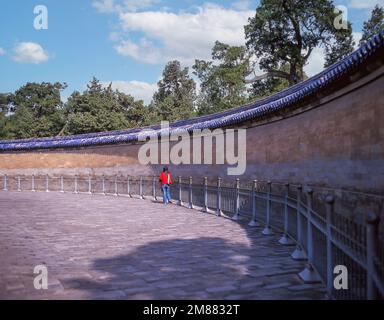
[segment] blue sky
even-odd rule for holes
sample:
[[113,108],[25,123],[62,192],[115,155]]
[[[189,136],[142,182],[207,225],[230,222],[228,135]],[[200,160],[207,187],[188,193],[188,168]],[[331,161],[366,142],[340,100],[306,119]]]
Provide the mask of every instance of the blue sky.
[[[166,62],[172,59],[179,59],[186,66],[190,66],[195,58],[209,59],[212,45],[216,39],[234,45],[244,44],[243,27],[248,17],[252,16],[259,0],[215,1],[122,0],[3,0],[0,15],[0,92],[11,92],[28,82],[56,81],[67,82],[69,86],[62,95],[66,97],[76,90],[82,91],[93,75],[105,83],[113,82],[114,87],[131,94],[148,102],[154,90]],[[335,4],[345,5],[348,9],[348,18],[352,23],[357,39],[361,31],[362,24],[370,15],[370,11],[376,3],[384,4],[384,0],[335,0]],[[36,16],[33,12],[36,5],[45,5],[48,10],[48,30],[37,30],[32,26]],[[321,70],[323,56],[320,50],[316,52],[305,70],[311,75]]]

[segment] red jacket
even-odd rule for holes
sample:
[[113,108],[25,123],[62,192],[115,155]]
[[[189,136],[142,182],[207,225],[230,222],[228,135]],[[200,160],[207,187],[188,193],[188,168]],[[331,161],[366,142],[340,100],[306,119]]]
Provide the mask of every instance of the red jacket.
[[170,172],[166,173],[167,172],[163,172],[160,174],[159,181],[160,181],[162,185],[167,184],[171,185],[173,183],[172,180],[172,174]]

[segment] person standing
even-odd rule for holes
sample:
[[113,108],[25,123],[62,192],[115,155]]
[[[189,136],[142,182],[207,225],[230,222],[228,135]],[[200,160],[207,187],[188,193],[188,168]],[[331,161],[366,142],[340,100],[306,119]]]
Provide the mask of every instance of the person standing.
[[171,203],[170,187],[173,183],[172,179],[172,175],[169,171],[167,167],[165,167],[164,166],[163,171],[160,175],[159,180],[161,182],[162,186],[163,196],[163,200],[164,204]]

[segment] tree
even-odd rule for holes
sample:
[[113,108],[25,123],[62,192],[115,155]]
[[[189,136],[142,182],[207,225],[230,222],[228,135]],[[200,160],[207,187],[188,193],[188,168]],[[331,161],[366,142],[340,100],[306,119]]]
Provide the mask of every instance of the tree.
[[194,113],[194,102],[196,95],[196,82],[188,76],[189,70],[188,68],[181,68],[180,62],[175,60],[176,61],[171,61],[166,65],[162,75],[162,79],[158,83],[158,91],[154,94],[151,109],[154,113],[154,117],[152,117],[152,121],[156,119],[161,120],[174,121],[193,117]]
[[116,90],[112,90],[112,85],[104,87],[98,79],[93,78],[87,86],[87,88],[82,94],[76,91],[70,96],[66,105],[65,112],[67,118],[67,122],[60,132],[63,134],[74,134],[100,132],[106,131],[119,130],[134,127],[145,123],[145,109],[143,101],[135,101],[133,97]]
[[128,120],[125,115],[122,107],[118,102],[110,85],[105,89],[99,80],[94,77],[87,86],[87,89],[81,94],[80,92],[76,91],[70,96],[66,105],[65,112],[67,117],[67,121],[61,133],[68,134],[74,134],[98,132],[116,130],[128,128],[129,124]]
[[7,113],[8,111],[10,99],[9,100],[10,94],[8,94],[0,93],[0,112],[2,112]]
[[367,41],[373,36],[384,30],[384,8],[379,6],[380,5],[376,5],[373,10],[371,16],[371,17],[368,21],[364,22],[362,31],[363,33],[362,38],[360,41],[360,45],[361,45]]
[[[259,59],[259,65],[264,74],[257,76],[250,80],[246,80],[247,83],[252,83],[258,80],[274,77],[285,79],[292,85],[303,80],[304,75],[303,68],[316,47],[324,47],[326,51],[326,65],[332,63],[334,59],[339,59],[353,50],[353,44],[350,23],[346,30],[335,28],[334,22],[339,12],[335,11],[331,0],[261,0],[260,4],[256,11],[255,17],[249,19],[249,24],[245,26],[246,45],[249,52]],[[287,71],[281,70],[284,65],[289,66]]]
[[341,60],[351,53],[352,53],[355,45],[353,38],[352,31],[352,26],[349,21],[347,24],[347,29],[341,29],[334,33],[334,38],[329,40],[329,43],[325,47],[325,62],[324,67],[328,67],[337,62]]
[[[287,79],[274,77],[269,77],[267,78],[258,80],[252,83],[252,87],[248,90],[250,94],[251,99],[258,99],[267,97],[273,94],[281,91],[288,87],[289,83]],[[286,65],[282,65],[281,71],[288,72],[290,66]],[[306,75],[303,77],[306,78]]]
[[212,57],[213,61],[196,60],[193,67],[194,73],[199,79],[201,83],[201,91],[198,98],[197,105],[197,111],[200,115],[213,113],[240,105],[247,102],[247,89],[243,79],[249,71],[249,59],[246,52],[246,48],[242,46],[232,46],[216,41],[212,51]]
[[120,92],[117,89],[114,94],[118,102],[122,107],[124,114],[128,121],[128,127],[139,127],[144,126],[149,124],[149,108],[145,106],[143,100],[135,100],[131,95]]
[[13,113],[9,117],[9,138],[23,138],[42,137],[56,135],[60,130],[64,123],[63,104],[60,97],[60,91],[68,86],[64,83],[28,83],[19,89],[8,97],[9,106],[8,111]]
[[0,94],[0,139],[4,139],[7,138],[9,128],[7,128],[8,126],[8,121],[9,99],[9,94]]
[[2,112],[0,112],[0,139],[6,139],[8,134],[8,131],[6,127],[7,125],[7,119],[4,113]]

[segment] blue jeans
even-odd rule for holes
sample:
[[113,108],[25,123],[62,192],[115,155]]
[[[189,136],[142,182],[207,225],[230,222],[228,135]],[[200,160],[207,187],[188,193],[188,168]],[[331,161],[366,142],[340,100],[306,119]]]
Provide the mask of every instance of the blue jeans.
[[170,186],[168,184],[164,184],[162,187],[163,193],[163,200],[164,204],[169,203],[170,203],[171,199],[170,190]]

